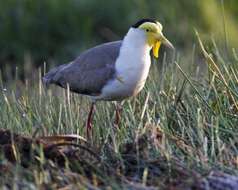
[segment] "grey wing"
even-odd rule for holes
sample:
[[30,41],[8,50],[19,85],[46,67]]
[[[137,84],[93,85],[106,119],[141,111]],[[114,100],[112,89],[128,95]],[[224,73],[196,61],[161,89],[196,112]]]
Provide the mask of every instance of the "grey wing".
[[103,87],[108,81],[114,77],[115,73],[115,64],[116,60],[119,55],[121,45],[121,41],[115,41],[117,42],[106,43],[88,50],[81,54],[77,59],[72,62],[68,64],[62,65],[58,67],[53,69],[43,77],[43,82],[47,84],[53,83],[59,85],[64,88],[65,88],[69,85],[70,90],[81,94],[92,95],[96,95],[100,94]]

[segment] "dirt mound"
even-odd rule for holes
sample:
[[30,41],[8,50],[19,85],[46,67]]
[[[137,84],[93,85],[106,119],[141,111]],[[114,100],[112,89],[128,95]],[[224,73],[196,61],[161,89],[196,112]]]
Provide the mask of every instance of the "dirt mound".
[[[80,187],[84,187],[89,189],[104,188],[109,187],[111,182],[105,179],[105,176],[113,176],[114,180],[122,184],[121,188],[132,189],[156,189],[159,187],[169,189],[197,189],[201,190],[209,188],[216,190],[236,190],[238,186],[238,178],[221,172],[210,172],[206,174],[200,174],[194,170],[188,168],[175,159],[169,159],[160,157],[153,160],[148,159],[148,144],[149,138],[145,135],[141,136],[136,143],[134,142],[125,144],[120,151],[120,160],[117,155],[108,146],[106,158],[102,159],[101,156],[102,149],[91,146],[86,140],[79,136],[74,135],[60,136],[54,136],[31,138],[13,133],[8,130],[0,130],[0,153],[9,161],[0,163],[0,177],[5,179],[3,174],[11,173],[13,175],[14,165],[20,165],[23,169],[29,173],[32,169],[36,167],[40,170],[43,168],[48,171],[51,178],[51,185],[54,184],[53,188],[67,188],[65,189],[80,188],[78,183],[80,180]],[[3,186],[12,189],[11,182],[6,180]],[[41,188],[47,187],[50,185],[42,183]],[[19,183],[19,189],[23,183]]]

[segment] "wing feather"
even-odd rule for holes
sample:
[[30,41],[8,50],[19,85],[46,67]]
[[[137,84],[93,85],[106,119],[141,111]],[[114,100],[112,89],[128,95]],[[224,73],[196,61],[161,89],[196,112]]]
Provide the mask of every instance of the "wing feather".
[[77,58],[72,62],[68,64],[62,65],[57,68],[53,69],[43,77],[43,81],[49,83],[53,83],[59,85],[64,88],[66,88],[68,83],[70,90],[81,94],[92,95],[96,95],[100,94],[103,87],[108,81],[114,77],[115,73],[115,64],[116,60],[119,55],[121,45],[121,41],[112,42],[103,44],[95,47],[84,52]]

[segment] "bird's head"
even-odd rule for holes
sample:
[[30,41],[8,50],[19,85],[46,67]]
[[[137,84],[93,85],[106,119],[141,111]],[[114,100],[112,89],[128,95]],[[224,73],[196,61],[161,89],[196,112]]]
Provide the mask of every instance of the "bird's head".
[[134,28],[136,28],[143,31],[145,33],[147,40],[148,45],[153,48],[153,55],[157,58],[158,58],[159,50],[161,43],[173,49],[175,49],[174,48],[171,42],[164,36],[162,32],[163,26],[157,21],[153,19],[142,19],[132,26]]

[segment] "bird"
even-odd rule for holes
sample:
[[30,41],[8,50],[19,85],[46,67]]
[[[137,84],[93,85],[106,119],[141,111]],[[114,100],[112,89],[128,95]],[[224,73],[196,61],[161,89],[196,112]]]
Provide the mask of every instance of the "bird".
[[[163,44],[170,48],[174,49],[174,47],[170,41],[162,34],[163,27],[161,23],[155,19],[148,18],[144,18],[139,20],[131,26],[122,40],[104,43],[100,45],[98,45],[83,52],[75,59],[71,62],[64,64],[52,69],[42,77],[42,81],[47,86],[54,84],[64,88],[68,88],[73,92],[89,97],[91,100],[91,107],[86,121],[87,135],[92,128],[92,120],[95,109],[96,101],[114,101],[119,102],[127,98],[135,96],[143,89],[148,76],[151,63],[151,57],[150,55],[151,49],[153,57],[158,58],[160,46]],[[119,112],[116,108],[116,117],[119,118]]]

